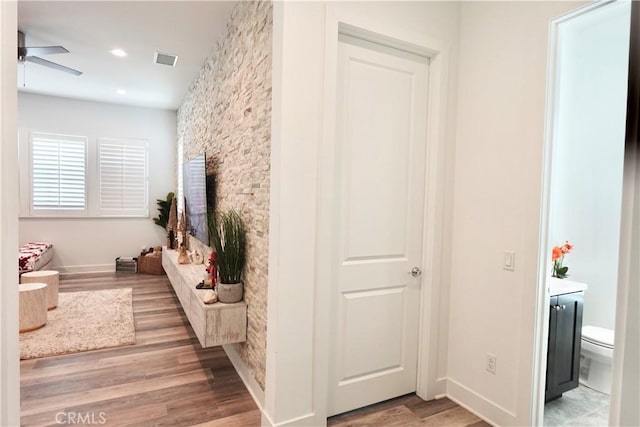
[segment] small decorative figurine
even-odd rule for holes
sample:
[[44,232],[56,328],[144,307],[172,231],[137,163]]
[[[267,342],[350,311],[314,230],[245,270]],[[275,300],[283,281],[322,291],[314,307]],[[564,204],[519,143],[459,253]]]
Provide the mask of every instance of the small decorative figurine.
[[216,262],[217,260],[216,253],[212,251],[210,256],[209,259],[209,264],[207,268],[207,270],[209,273],[212,286],[215,288],[217,279],[217,267]]
[[184,245],[181,245],[179,249],[178,263],[181,264],[188,264],[190,263],[186,248]]
[[203,257],[197,249],[193,251],[189,252],[189,258],[192,264],[196,264],[196,265],[204,263],[203,262]]
[[167,239],[167,248],[170,249],[175,249],[175,244],[174,231],[172,230],[168,230]]
[[203,301],[205,304],[209,304],[216,303],[217,301],[217,296],[216,292],[212,290],[209,290],[204,293],[203,297]]

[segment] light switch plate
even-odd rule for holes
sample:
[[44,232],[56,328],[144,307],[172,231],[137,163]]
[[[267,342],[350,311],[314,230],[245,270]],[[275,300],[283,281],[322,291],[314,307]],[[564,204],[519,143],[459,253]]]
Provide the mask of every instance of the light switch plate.
[[509,251],[505,251],[504,253],[503,266],[504,269],[510,271],[514,271],[515,269],[515,252]]

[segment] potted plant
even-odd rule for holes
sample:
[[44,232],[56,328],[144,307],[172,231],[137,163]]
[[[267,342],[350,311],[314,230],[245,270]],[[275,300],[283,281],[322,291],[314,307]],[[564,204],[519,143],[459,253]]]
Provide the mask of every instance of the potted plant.
[[159,216],[153,219],[155,223],[165,229],[167,228],[169,217],[170,208],[172,203],[172,199],[174,198],[174,194],[175,193],[171,192],[167,194],[166,200],[157,199],[158,210]]
[[552,250],[552,263],[553,261],[552,277],[562,279],[566,278],[568,275],[569,266],[564,265],[564,256],[572,252],[573,246],[567,241],[561,246],[554,246]]
[[246,251],[246,232],[244,223],[239,213],[234,210],[230,210],[225,212],[209,216],[209,233],[213,248],[217,256],[216,261],[220,279],[217,287],[218,301],[225,303],[233,303],[241,301],[243,296],[243,284],[241,278],[245,263]]

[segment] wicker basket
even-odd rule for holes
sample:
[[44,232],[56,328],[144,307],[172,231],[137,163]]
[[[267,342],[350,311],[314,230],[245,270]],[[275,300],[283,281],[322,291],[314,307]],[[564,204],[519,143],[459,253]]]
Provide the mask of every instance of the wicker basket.
[[[137,269],[138,273],[146,274],[161,275],[165,274],[164,270],[162,266],[162,257],[155,255],[150,255],[148,256],[139,256]],[[161,252],[157,252],[156,254],[161,254]]]

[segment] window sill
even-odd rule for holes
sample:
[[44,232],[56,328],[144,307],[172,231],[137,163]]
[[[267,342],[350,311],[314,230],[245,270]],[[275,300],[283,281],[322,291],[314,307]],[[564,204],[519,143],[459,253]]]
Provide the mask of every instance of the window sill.
[[92,216],[90,215],[76,216],[54,215],[40,215],[36,216],[19,216],[19,220],[85,220],[106,220],[129,219],[133,219],[146,220],[150,219],[150,216],[144,216],[122,215],[119,216],[115,215]]

